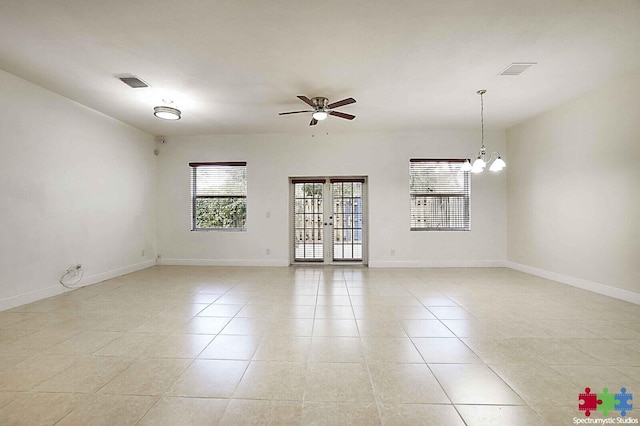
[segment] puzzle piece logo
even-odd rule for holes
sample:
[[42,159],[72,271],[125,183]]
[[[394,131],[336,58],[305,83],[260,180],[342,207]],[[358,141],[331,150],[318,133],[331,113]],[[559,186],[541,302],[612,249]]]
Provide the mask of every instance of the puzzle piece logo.
[[597,398],[599,402],[597,409],[598,411],[602,411],[603,417],[608,417],[608,413],[611,409],[612,412],[615,408],[615,394],[608,394],[608,388],[603,388],[603,393],[598,393]]
[[578,407],[580,411],[584,411],[586,417],[589,417],[593,411],[600,411],[603,417],[608,417],[610,411],[619,411],[621,416],[625,417],[629,411],[633,409],[632,403],[633,399],[633,394],[627,392],[626,388],[622,386],[620,393],[610,394],[608,388],[604,387],[602,393],[592,393],[590,388],[586,386],[585,392],[578,395]]
[[[597,394],[591,393],[591,389],[587,386],[584,393],[579,394],[578,398],[579,404],[578,409],[585,412],[585,416],[589,417],[591,415],[591,411],[596,411],[598,404],[602,404],[602,401],[597,399]],[[579,402],[582,401],[582,404]]]
[[622,387],[621,389],[621,393],[615,393],[615,404],[614,409],[620,412],[620,416],[625,417],[627,412],[633,410],[632,402],[633,398],[633,394],[627,393],[626,388]]

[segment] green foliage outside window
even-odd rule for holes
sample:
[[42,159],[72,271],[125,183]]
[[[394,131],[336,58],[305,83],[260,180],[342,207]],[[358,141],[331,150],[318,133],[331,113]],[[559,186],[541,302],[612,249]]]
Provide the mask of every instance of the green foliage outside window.
[[196,228],[199,229],[224,228],[224,229],[237,228],[244,229],[246,226],[246,198],[210,198],[206,199],[196,199]]

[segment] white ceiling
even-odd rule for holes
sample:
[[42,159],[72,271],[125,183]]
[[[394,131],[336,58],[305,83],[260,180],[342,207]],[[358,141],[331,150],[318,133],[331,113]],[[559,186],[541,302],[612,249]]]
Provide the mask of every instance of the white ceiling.
[[[324,0],[320,1],[300,0],[0,0],[0,68],[155,135],[172,135],[336,131],[416,130],[439,128],[474,128],[479,126],[479,89],[485,89],[485,121],[488,128],[506,128],[558,105],[620,75],[640,71],[640,0]],[[351,122],[332,117],[310,129],[308,115],[277,116],[278,112],[307,108],[295,95],[326,96],[331,102],[353,96],[358,102],[339,110],[358,116]],[[183,119],[172,123],[154,118],[152,108],[168,97],[183,111]],[[153,86],[145,89],[131,89],[113,76],[128,73],[136,75]],[[497,75],[512,62],[538,62],[518,77]]]

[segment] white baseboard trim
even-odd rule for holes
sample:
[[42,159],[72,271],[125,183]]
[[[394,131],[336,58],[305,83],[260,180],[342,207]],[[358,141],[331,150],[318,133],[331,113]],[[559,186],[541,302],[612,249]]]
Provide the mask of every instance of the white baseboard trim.
[[483,260],[481,261],[369,261],[369,267],[372,268],[439,268],[441,267],[446,268],[469,267],[506,267],[505,261],[499,260]]
[[255,267],[284,267],[289,266],[289,260],[263,260],[241,259],[164,259],[162,258],[157,261],[157,265],[170,266],[232,266]]
[[93,284],[117,277],[134,272],[152,267],[156,265],[156,260],[150,260],[144,262],[108,271],[101,273],[83,277],[81,281],[81,286],[85,286]]
[[568,285],[586,290],[632,303],[640,305],[640,293],[637,293],[603,284],[574,277],[514,262],[510,261],[506,261],[506,266],[512,269],[562,283]]
[[[9,309],[20,306],[60,294],[71,290],[64,287],[58,283],[58,284],[19,295],[0,300],[0,311]],[[100,282],[123,275],[151,267],[156,265],[155,259],[108,271],[101,273],[83,277],[77,288],[82,287]]]
[[0,300],[0,311],[2,311],[50,297],[63,293],[66,290],[61,284],[56,285],[37,290]]

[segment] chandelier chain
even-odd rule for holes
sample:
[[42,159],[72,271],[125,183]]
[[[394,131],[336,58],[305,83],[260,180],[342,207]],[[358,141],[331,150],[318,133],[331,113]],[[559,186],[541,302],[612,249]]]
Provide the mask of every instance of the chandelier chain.
[[483,109],[484,111],[483,104],[483,93],[480,93],[481,103],[481,138],[482,148],[484,148],[484,122]]

